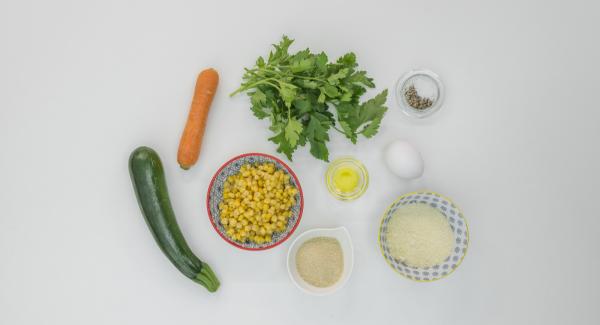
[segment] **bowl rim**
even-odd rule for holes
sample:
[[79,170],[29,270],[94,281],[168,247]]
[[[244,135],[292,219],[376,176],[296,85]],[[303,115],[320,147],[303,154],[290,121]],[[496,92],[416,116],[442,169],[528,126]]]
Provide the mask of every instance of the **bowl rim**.
[[[395,272],[403,277],[412,281],[425,283],[438,281],[443,279],[449,276],[456,271],[462,263],[468,252],[470,245],[470,231],[469,227],[468,222],[463,212],[457,204],[454,201],[447,197],[437,192],[429,190],[420,190],[407,193],[400,196],[389,205],[384,211],[380,219],[378,230],[378,236],[377,240],[379,248],[380,253],[385,261]],[[447,274],[435,279],[427,280],[418,280],[410,278],[405,275],[396,269],[391,263],[385,256],[381,242],[381,226],[388,212],[393,205],[408,196],[417,194],[433,194],[438,196],[452,203],[455,207],[460,213],[465,224],[467,244],[460,260],[456,263],[456,267],[451,270]]]
[[[249,152],[251,153],[246,153],[235,156],[222,164],[214,174],[208,187],[206,195],[206,206],[209,220],[216,233],[228,243],[243,250],[252,251],[260,251],[270,249],[279,245],[286,241],[294,233],[300,222],[303,214],[304,202],[303,192],[299,181],[293,170],[284,162],[280,159],[274,156],[268,154],[255,152]],[[248,156],[260,156],[275,160],[285,168],[294,179],[297,186],[300,198],[300,207],[297,220],[296,222],[288,234],[279,241],[271,245],[255,248],[251,248],[243,246],[230,239],[220,232],[216,224],[215,224],[213,216],[210,210],[210,194],[217,177],[223,169],[235,161]]]

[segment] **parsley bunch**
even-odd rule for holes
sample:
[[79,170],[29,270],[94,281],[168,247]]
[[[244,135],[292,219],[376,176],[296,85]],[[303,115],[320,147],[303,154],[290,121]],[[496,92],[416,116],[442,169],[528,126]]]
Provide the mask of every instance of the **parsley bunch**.
[[[275,135],[269,139],[277,145],[277,151],[284,154],[291,160],[293,152],[299,147],[310,143],[310,151],[313,156],[328,162],[328,150],[326,144],[329,140],[329,130],[333,129],[343,134],[355,144],[360,134],[369,139],[376,134],[386,110],[387,89],[365,102],[360,103],[360,97],[366,92],[366,88],[374,88],[373,79],[368,77],[365,71],[358,71],[355,53],[347,53],[335,61],[330,63],[325,53],[314,54],[307,49],[289,55],[288,50],[293,41],[284,35],[279,44],[273,45],[274,50],[270,52],[267,61],[262,57],[258,58],[253,69],[245,69],[242,86],[229,96],[246,91],[251,100],[251,110],[258,119],[268,118],[271,123],[270,129]],[[335,108],[335,113],[330,108]]]

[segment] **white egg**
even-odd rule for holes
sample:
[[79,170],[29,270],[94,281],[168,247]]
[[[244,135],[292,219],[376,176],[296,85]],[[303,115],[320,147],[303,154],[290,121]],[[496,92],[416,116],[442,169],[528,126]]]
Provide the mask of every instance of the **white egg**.
[[414,146],[407,142],[402,140],[395,140],[386,147],[384,155],[384,159],[387,166],[392,173],[402,178],[409,179],[413,179],[422,176],[424,169],[424,161],[419,151]]

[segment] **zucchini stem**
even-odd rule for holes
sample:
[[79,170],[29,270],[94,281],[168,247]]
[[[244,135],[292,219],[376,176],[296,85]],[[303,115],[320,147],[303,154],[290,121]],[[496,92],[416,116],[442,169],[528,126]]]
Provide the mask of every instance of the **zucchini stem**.
[[202,267],[200,271],[193,280],[198,283],[205,287],[209,292],[214,292],[220,287],[220,283],[217,277],[208,264],[202,262]]

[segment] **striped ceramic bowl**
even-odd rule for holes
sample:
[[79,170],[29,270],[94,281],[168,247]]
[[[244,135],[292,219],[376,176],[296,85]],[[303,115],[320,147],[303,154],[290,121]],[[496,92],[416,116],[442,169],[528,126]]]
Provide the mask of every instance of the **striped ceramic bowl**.
[[[469,232],[467,222],[459,208],[449,199],[437,193],[429,191],[421,191],[406,194],[400,197],[388,207],[381,219],[378,239],[381,252],[386,261],[396,272],[405,277],[412,280],[422,282],[428,282],[438,280],[443,278],[455,271],[464,259],[469,243]],[[390,252],[386,236],[388,224],[396,210],[401,206],[418,203],[427,204],[441,212],[447,219],[454,234],[454,247],[451,254],[443,263],[426,268],[418,268],[412,267],[393,257]]]
[[[250,250],[265,250],[276,246],[288,239],[295,230],[299,223],[302,215],[303,207],[303,196],[301,187],[297,177],[288,165],[279,159],[271,155],[260,153],[248,153],[234,157],[221,166],[214,175],[207,191],[207,203],[208,215],[212,225],[219,235],[226,241],[232,245],[241,249]],[[296,196],[296,203],[292,208],[292,214],[288,221],[286,229],[282,232],[273,233],[271,241],[263,244],[257,244],[249,241],[243,242],[236,241],[228,237],[220,220],[220,213],[218,205],[223,199],[223,185],[228,176],[237,174],[242,166],[246,164],[258,164],[261,163],[273,163],[277,168],[290,176],[290,183],[299,190]]]

